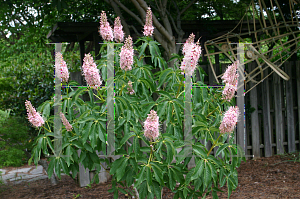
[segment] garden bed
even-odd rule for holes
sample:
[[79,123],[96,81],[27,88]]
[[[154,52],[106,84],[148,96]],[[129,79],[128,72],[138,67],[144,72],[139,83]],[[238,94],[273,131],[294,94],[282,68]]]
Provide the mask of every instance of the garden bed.
[[[254,160],[249,160],[245,163],[244,161],[238,169],[238,176],[239,184],[237,189],[232,193],[230,198],[236,199],[247,198],[300,198],[300,171],[299,152],[294,156],[292,154],[281,156],[279,155],[267,158],[261,158]],[[68,176],[62,176],[62,181],[57,186],[51,186],[50,181],[46,179],[28,183],[29,182],[16,185],[0,185],[0,198],[10,199],[19,198],[28,198],[32,199],[39,198],[49,199],[52,198],[58,199],[75,198],[95,199],[96,198],[106,199],[113,198],[113,194],[108,192],[111,187],[110,182],[85,188],[79,187],[73,179]],[[168,190],[164,190],[163,199],[169,198],[173,198],[173,193]],[[220,198],[227,198],[227,194],[226,187],[223,187],[224,192],[218,194]],[[127,198],[123,193],[119,198]],[[295,161],[295,156],[299,161]],[[210,196],[206,198],[212,198]]]

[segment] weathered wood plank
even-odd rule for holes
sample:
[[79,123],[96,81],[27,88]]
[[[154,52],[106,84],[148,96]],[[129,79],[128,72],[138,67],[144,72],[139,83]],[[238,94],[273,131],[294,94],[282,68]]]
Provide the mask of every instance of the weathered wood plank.
[[[297,87],[297,102],[298,118],[298,124],[300,124],[300,61],[296,61],[296,77],[297,85],[296,83]],[[300,141],[300,126],[299,128],[299,132],[298,130],[299,136],[299,143]]]
[[[79,168],[78,179],[79,185],[80,187],[84,187],[88,185],[89,183],[90,185],[90,177],[89,170],[87,167],[86,170],[82,164],[81,162],[79,165]],[[80,148],[77,152],[78,153],[78,157],[80,157],[81,152]]]
[[[251,125],[252,143],[252,155],[254,155],[254,158],[259,158],[260,156],[260,144],[259,125],[258,114],[257,95],[257,87],[255,87],[249,92],[250,98],[250,105],[255,109],[251,114]],[[248,66],[251,72],[255,67],[256,69],[256,64],[254,63],[250,63],[252,64],[248,64]],[[255,83],[251,82],[250,81],[250,85],[251,87],[255,85]]]
[[240,112],[239,121],[237,124],[237,135],[236,140],[237,138],[237,144],[241,146],[243,149],[245,153],[246,156],[247,154],[247,139],[245,125],[245,120],[244,109],[245,105],[244,82],[244,75],[245,77],[244,70],[245,66],[244,65],[244,45],[240,45],[239,43],[238,48],[238,58],[239,62],[238,71],[239,76],[238,79],[238,87],[237,94],[236,102]]
[[295,135],[294,120],[293,101],[293,97],[292,90],[293,92],[292,76],[292,72],[291,68],[292,66],[291,62],[285,62],[285,68],[287,75],[291,76],[289,81],[286,81],[286,100],[287,120],[288,141],[288,152],[294,152],[295,150]]
[[282,154],[284,153],[283,142],[284,137],[283,124],[282,105],[283,105],[282,98],[281,86],[282,80],[275,72],[273,75],[273,83],[274,97],[274,101],[275,107],[274,105],[275,113],[275,120],[276,138],[276,146],[277,154]]
[[[271,134],[271,130],[270,113],[270,109],[269,90],[269,85],[268,78],[262,82],[262,97],[263,113],[263,117],[264,133],[264,145],[265,157],[269,157],[272,156],[272,151]],[[265,75],[267,75],[269,71],[267,68],[264,74]]]

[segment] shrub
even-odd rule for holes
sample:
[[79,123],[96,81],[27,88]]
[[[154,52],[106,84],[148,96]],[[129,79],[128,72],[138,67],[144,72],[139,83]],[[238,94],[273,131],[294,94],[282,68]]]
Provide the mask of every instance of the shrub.
[[[7,118],[1,122],[0,127],[0,167],[7,166],[20,166],[27,161],[27,157],[25,153],[25,150],[29,151],[31,149],[30,136],[30,129],[27,122],[22,118],[15,116],[7,116]],[[1,111],[0,114],[7,113],[6,111]]]

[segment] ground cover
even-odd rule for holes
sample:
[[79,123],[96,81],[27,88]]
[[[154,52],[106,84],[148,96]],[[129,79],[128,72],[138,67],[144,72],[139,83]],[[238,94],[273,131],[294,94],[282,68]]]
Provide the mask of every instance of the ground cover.
[[[234,199],[253,198],[300,198],[300,161],[299,163],[300,152],[292,154],[284,155],[278,155],[266,158],[265,157],[254,160],[247,160],[247,162],[242,162],[241,165],[238,169],[238,178],[239,182],[238,187],[231,195],[230,198]],[[23,198],[37,199],[43,198],[47,199],[54,198],[59,199],[72,198],[77,198],[96,199],[94,198],[108,199],[113,198],[113,193],[109,193],[108,191],[111,187],[111,183],[101,184],[98,185],[94,184],[89,187],[83,188],[79,187],[73,179],[68,176],[62,176],[61,182],[55,186],[51,186],[49,179],[35,181],[30,183],[26,182],[16,185],[10,184],[4,185],[0,185],[0,198],[6,199]],[[173,198],[173,193],[169,190],[164,189],[163,199]],[[222,187],[223,193],[218,193],[219,198],[227,198],[227,194],[226,187]],[[128,198],[124,194],[119,196],[119,198]],[[212,198],[210,195],[206,198]]]

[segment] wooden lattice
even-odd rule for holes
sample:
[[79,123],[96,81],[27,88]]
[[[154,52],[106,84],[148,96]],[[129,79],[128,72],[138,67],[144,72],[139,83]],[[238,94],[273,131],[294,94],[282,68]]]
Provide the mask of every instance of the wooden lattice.
[[[245,92],[245,94],[269,76],[274,72],[284,79],[289,81],[289,76],[282,70],[280,68],[284,62],[300,49],[299,43],[300,37],[300,31],[299,16],[295,10],[295,6],[298,2],[294,0],[287,0],[287,6],[289,6],[290,13],[283,14],[281,7],[277,0],[269,0],[268,9],[264,0],[258,0],[259,7],[255,5],[253,0],[248,7],[244,16],[233,30],[215,39],[206,41],[204,46],[216,81],[219,83],[220,78],[223,74],[217,76],[214,69],[212,61],[212,56],[219,54],[224,54],[233,62],[238,59],[237,50],[237,45],[232,45],[232,43],[237,42],[244,43],[245,47],[245,62],[240,64],[246,64],[255,60],[258,66],[254,70],[246,72],[244,77],[242,78],[246,84],[250,81],[254,83],[252,87],[248,87]],[[210,54],[208,50],[211,45],[220,50]],[[273,70],[268,74],[263,72],[269,67]],[[252,43],[247,42],[245,38],[252,38]],[[244,86],[244,84],[239,84],[240,86]]]

